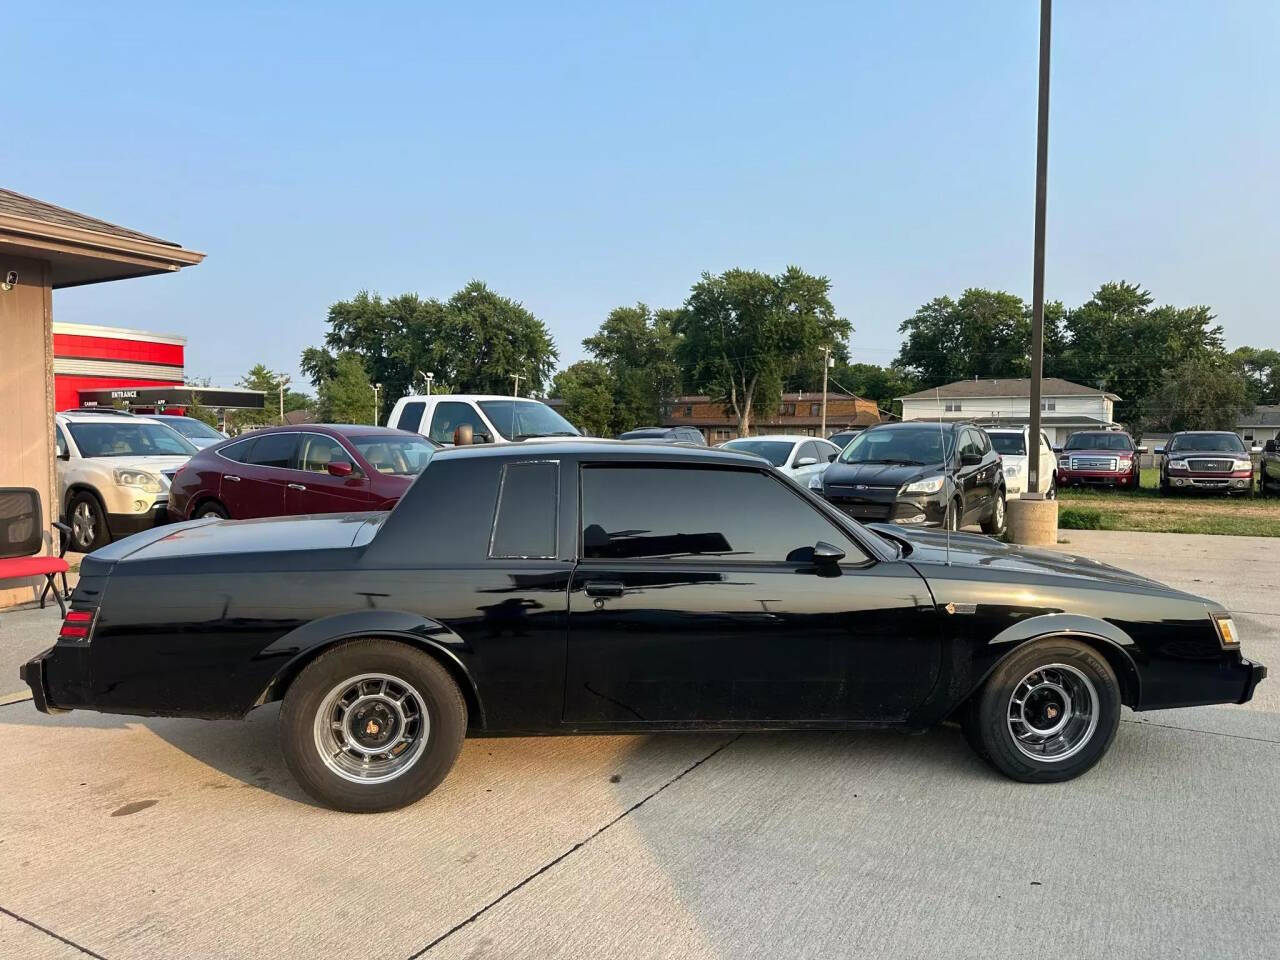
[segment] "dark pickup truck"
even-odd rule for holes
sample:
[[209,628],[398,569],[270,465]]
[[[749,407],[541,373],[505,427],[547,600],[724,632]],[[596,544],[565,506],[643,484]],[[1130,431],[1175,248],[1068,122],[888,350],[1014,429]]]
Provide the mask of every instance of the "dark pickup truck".
[[1262,495],[1280,494],[1280,451],[1275,440],[1267,440],[1263,448],[1259,468],[1259,488]]
[[1248,495],[1252,492],[1253,476],[1250,452],[1236,434],[1224,431],[1184,431],[1173,435],[1165,447],[1157,448],[1156,453],[1166,456],[1161,468],[1159,490],[1162,495],[1184,492],[1201,492],[1231,495]]

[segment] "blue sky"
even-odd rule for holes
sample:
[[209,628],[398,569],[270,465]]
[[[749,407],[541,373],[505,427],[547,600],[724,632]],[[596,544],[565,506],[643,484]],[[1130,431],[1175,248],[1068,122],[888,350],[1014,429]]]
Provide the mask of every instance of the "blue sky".
[[[564,364],[582,357],[581,342],[616,304],[677,305],[700,272],[742,265],[776,272],[791,262],[832,278],[835,306],[854,323],[853,357],[885,364],[896,354],[899,322],[930,297],[982,285],[1030,296],[1038,2],[762,4],[741,1],[698,4],[378,4],[266,9],[232,4],[30,5],[6,30],[0,185],[207,251],[206,263],[180,274],[57,292],[56,318],[178,332],[189,337],[187,372],[230,384],[257,360],[295,374],[299,351],[323,338],[327,305],[363,289],[446,297],[474,277],[523,302],[551,327]],[[1047,293],[1075,304],[1105,279],[1139,280],[1162,302],[1211,304],[1233,344],[1278,345],[1274,289],[1280,225],[1280,7],[1272,3],[1095,2],[1060,2],[1055,10]]]

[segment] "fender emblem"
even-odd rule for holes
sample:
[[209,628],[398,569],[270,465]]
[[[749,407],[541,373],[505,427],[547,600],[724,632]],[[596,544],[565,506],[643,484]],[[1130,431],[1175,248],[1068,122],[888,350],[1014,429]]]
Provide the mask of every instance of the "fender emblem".
[[948,602],[944,608],[947,613],[951,615],[960,614],[975,614],[977,606],[976,603],[962,603]]

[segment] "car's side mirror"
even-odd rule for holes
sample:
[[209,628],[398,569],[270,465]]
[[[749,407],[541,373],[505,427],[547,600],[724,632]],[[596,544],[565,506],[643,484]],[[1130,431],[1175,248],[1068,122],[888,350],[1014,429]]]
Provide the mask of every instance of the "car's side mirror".
[[57,454],[57,459],[64,461],[69,461],[70,457],[69,450],[63,450]]
[[818,462],[816,458],[812,457],[801,457],[794,462],[794,466],[798,468],[814,465]]
[[826,541],[819,541],[814,545],[813,556],[813,562],[820,564],[828,564],[833,565],[838,563],[846,557],[845,552]]
[[1262,448],[1255,444],[1251,446],[1250,451],[1252,453],[1258,453],[1262,452]]
[[1277,448],[1275,440],[1268,440],[1264,445],[1264,452],[1269,453],[1275,453]]
[[354,471],[351,463],[343,462],[331,462],[326,465],[326,470],[329,475],[340,478],[351,477]]
[[960,460],[961,466],[972,466],[980,464],[983,458],[981,454],[967,452],[960,455]]
[[1167,449],[1163,446],[1157,446],[1155,449],[1155,455],[1164,455]]
[[1147,454],[1149,451],[1147,446],[1143,445],[1139,445],[1136,449],[1137,453],[1142,454]]
[[839,453],[832,453],[828,455],[827,460],[828,463],[834,463]]

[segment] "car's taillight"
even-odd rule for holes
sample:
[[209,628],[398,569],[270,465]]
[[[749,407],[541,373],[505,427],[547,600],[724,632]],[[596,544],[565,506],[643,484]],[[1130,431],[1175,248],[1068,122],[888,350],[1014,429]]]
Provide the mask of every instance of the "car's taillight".
[[70,610],[66,615],[59,633],[60,638],[88,640],[90,634],[95,612],[87,610]]

